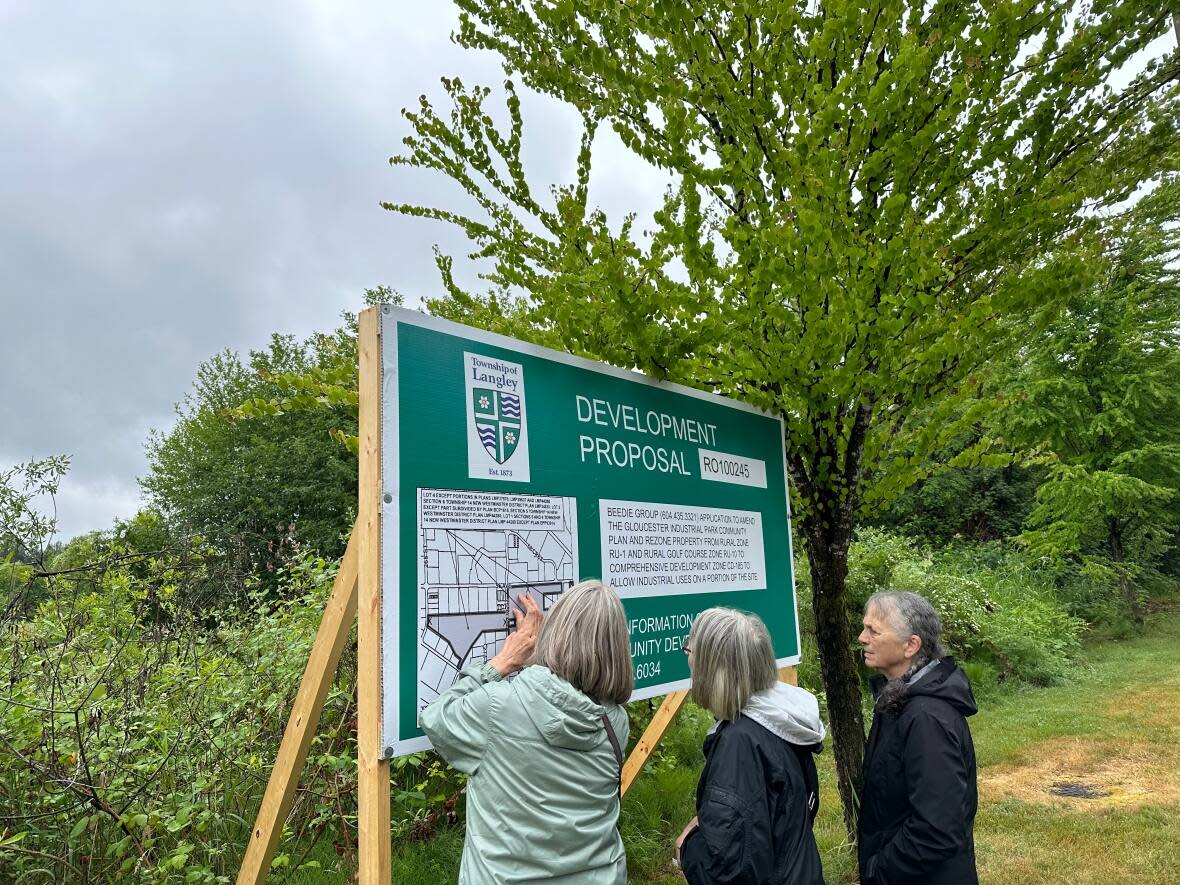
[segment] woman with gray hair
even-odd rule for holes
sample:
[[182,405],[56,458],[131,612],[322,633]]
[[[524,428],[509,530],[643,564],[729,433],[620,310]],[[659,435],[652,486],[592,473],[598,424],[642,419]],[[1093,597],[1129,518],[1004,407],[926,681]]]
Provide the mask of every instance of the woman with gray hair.
[[617,828],[622,750],[628,739],[628,716],[623,706],[633,690],[633,672],[625,614],[616,593],[593,579],[567,590],[544,618],[530,594],[520,594],[516,630],[509,635],[500,652],[487,663],[467,666],[450,689],[421,712],[421,726],[439,753],[458,770],[468,773],[466,833],[459,880],[462,885],[497,883],[558,883],[564,885],[625,885],[625,854]]
[[927,599],[910,592],[879,592],[867,600],[860,637],[867,665],[880,671],[870,682],[877,704],[866,750],[858,830],[858,858],[862,885],[899,885],[919,882],[934,885],[973,885],[978,882],[973,845],[973,823],[977,806],[976,759],[966,718],[977,711],[968,678],[943,649],[939,616]]
[[697,789],[697,815],[685,828],[676,844],[676,859],[690,885],[721,883],[823,885],[822,868],[811,825],[818,810],[818,781],[813,755],[821,750],[825,734],[815,697],[805,690],[778,681],[773,647],[765,625],[756,616],[728,608],[711,608],[695,619],[685,646],[692,678],[691,697],[719,719],[703,745],[706,761]]

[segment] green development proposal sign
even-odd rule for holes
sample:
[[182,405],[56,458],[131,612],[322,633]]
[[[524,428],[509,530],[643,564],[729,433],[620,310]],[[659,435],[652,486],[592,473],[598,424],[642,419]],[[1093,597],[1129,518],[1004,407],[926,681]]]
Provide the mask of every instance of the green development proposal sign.
[[598,577],[618,591],[628,616],[638,699],[687,688],[689,672],[682,646],[696,615],[705,608],[721,604],[755,612],[768,624],[780,667],[799,662],[799,648],[781,420],[738,402],[398,308],[381,308],[382,402],[382,742],[386,755],[401,755],[430,746],[418,727],[418,712],[452,684],[462,667],[492,659],[511,629],[512,598],[526,591],[548,610],[566,589],[584,578]]

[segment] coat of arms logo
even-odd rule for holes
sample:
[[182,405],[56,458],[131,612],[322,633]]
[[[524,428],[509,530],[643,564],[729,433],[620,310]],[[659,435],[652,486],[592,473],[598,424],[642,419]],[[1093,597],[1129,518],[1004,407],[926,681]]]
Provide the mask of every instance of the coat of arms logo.
[[465,385],[467,396],[468,456],[470,477],[511,482],[530,482],[529,445],[527,434],[527,413],[523,365],[499,358],[468,352],[464,356]]
[[523,430],[519,396],[487,388],[473,387],[472,392],[472,401],[477,432],[484,447],[497,463],[503,464],[513,455],[521,441]]

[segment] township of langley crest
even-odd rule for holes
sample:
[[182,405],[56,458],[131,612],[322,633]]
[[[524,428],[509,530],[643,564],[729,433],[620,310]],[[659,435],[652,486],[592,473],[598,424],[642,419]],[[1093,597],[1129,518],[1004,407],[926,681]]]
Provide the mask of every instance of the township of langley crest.
[[519,364],[465,351],[464,358],[468,437],[469,477],[516,482],[529,482],[529,462],[526,403],[523,367]]
[[516,449],[521,437],[520,408],[520,398],[515,395],[484,388],[473,388],[473,394],[476,428],[484,447],[498,463],[502,464],[509,459]]

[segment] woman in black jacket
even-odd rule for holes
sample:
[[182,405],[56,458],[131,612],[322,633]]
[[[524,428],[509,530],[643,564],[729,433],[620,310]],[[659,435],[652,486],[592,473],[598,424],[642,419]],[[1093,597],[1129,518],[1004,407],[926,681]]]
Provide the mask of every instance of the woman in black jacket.
[[909,592],[884,592],[873,595],[867,603],[860,638],[868,665],[882,672],[871,683],[877,701],[864,761],[864,776],[858,830],[858,850],[861,884],[866,885],[972,885],[978,882],[973,841],[973,824],[977,807],[976,758],[966,718],[977,711],[968,679],[952,658],[943,655],[939,617],[928,601]]
[[713,607],[696,618],[685,648],[692,673],[692,698],[719,718],[703,745],[706,760],[697,791],[697,814],[677,840],[677,859],[689,885],[733,884],[743,885],[823,885],[822,867],[811,827],[818,808],[818,783],[813,755],[821,749],[825,731],[819,717],[817,699],[807,691],[778,681],[772,645],[765,626],[757,617],[731,609]]

